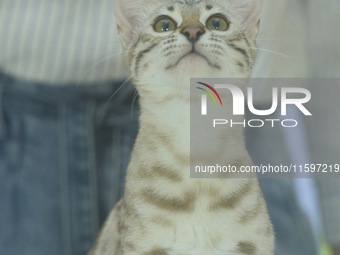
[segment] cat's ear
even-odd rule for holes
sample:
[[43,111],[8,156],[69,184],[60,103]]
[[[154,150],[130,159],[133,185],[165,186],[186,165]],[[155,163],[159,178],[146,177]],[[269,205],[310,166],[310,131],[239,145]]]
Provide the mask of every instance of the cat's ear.
[[142,7],[143,9],[143,4],[142,6],[143,1],[139,0],[114,0],[113,3],[114,12],[116,20],[117,25],[117,29],[121,39],[124,47],[131,41],[133,35],[134,27],[136,26],[137,20],[138,10],[139,12]]
[[262,8],[262,0],[233,0],[234,5],[238,10],[238,11],[241,15],[242,22],[248,34],[252,37],[256,37],[257,34],[259,30],[260,19]]

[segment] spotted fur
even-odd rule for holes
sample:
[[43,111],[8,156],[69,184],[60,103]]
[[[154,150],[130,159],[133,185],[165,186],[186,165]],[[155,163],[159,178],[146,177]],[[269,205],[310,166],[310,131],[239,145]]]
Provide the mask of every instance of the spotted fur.
[[[256,179],[190,179],[189,174],[190,159],[189,124],[189,83],[190,77],[229,77],[244,78],[249,77],[256,58],[255,43],[259,20],[260,0],[193,0],[189,1],[161,0],[116,0],[114,5],[119,32],[126,52],[131,73],[140,97],[141,114],[139,132],[128,169],[124,196],[112,211],[103,229],[91,254],[98,255],[272,255],[274,247],[273,231],[267,212],[266,206]],[[245,149],[242,129],[233,129],[219,136],[224,138],[206,156],[213,159],[222,158],[229,164],[250,165],[251,161]],[[228,29],[224,31],[212,31],[207,26],[207,20],[215,13],[225,18]],[[176,29],[162,33],[155,31],[155,21],[164,16],[171,18],[176,23]],[[188,27],[198,29],[194,37],[189,36]]]

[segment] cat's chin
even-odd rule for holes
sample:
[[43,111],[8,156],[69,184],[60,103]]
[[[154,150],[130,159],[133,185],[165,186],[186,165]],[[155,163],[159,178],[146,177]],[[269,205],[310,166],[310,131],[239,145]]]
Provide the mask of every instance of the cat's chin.
[[179,64],[183,63],[193,65],[211,65],[211,64],[208,58],[201,54],[196,52],[191,52],[181,57],[180,61],[179,59]]
[[189,74],[201,75],[208,70],[209,70],[217,68],[216,65],[211,62],[208,58],[203,55],[199,53],[193,52],[187,54],[180,58],[176,67],[177,70],[186,70],[186,73]]
[[201,59],[208,61],[206,57],[203,55],[199,53],[195,52],[191,52],[187,54],[182,57],[182,60],[189,60],[193,61]]

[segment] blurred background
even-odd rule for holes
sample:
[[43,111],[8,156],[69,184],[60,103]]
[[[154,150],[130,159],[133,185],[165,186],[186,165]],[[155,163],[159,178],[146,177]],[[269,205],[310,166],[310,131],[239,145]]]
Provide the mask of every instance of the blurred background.
[[[0,0],[0,217],[0,250],[9,255],[14,254],[85,254],[90,247],[105,217],[122,192],[123,173],[126,167],[136,130],[136,113],[131,121],[134,89],[131,84],[121,87],[129,76],[123,62],[110,0]],[[258,42],[258,59],[252,77],[271,78],[340,78],[340,53],[339,16],[340,0],[265,0]],[[297,201],[297,209],[305,215],[313,236],[313,242],[299,245],[311,246],[320,255],[340,255],[340,178],[300,179],[291,180],[292,193],[281,190],[288,195],[286,200]],[[339,130],[312,126],[307,122],[294,131],[281,130],[279,135],[264,131],[249,135],[249,143],[256,144],[264,142],[279,144],[290,162],[329,162],[340,157]],[[280,242],[277,254],[302,255],[315,253],[298,251],[293,247],[294,241]],[[321,108],[335,109],[339,104],[333,101],[316,101],[310,106],[316,111]],[[318,122],[340,125],[339,115],[333,116],[323,114],[318,116]],[[270,88],[270,84],[264,84],[257,92],[258,101],[266,105],[266,99],[262,97]],[[267,151],[254,148],[253,156],[257,159],[268,158]],[[313,90],[322,92],[325,88],[321,86]],[[295,232],[304,233],[296,224]],[[330,93],[340,92],[336,87]]]

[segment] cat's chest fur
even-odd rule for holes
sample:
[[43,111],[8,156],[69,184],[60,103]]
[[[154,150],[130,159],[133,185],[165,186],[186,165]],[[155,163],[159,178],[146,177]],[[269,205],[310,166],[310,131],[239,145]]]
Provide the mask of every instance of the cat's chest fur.
[[[241,128],[226,130],[221,134],[210,134],[207,152],[203,156],[195,152],[195,143],[190,144],[190,104],[193,100],[190,96],[190,77],[248,77],[256,56],[254,39],[257,33],[259,0],[238,1],[234,0],[220,1],[199,0],[187,1],[158,1],[129,0],[114,2],[118,27],[127,54],[132,75],[140,97],[141,112],[139,133],[132,154],[128,169],[124,196],[112,211],[98,239],[96,246],[91,253],[95,255],[255,255],[272,255],[274,247],[272,228],[258,183],[255,178],[245,179],[190,179],[190,165],[196,162],[209,163],[217,160],[226,164],[241,165],[250,165],[251,161],[244,146],[243,130]],[[226,100],[226,105],[233,102]]]
[[[130,251],[127,247],[126,254],[148,254],[154,249],[160,249],[159,254],[171,254],[214,255],[225,254],[229,255],[240,254],[270,254],[267,250],[270,245],[270,240],[262,238],[271,233],[271,228],[267,223],[267,219],[257,219],[256,231],[252,230],[255,226],[248,221],[245,211],[250,209],[254,215],[263,212],[264,208],[260,209],[253,202],[251,207],[246,207],[241,210],[242,206],[245,206],[246,201],[240,201],[239,210],[233,210],[230,207],[227,213],[223,208],[223,202],[216,200],[212,203],[213,199],[209,191],[207,193],[203,192],[197,193],[201,198],[192,197],[185,207],[171,212],[159,211],[141,207],[137,210],[146,225],[144,228],[130,232],[128,240],[133,243],[135,239],[139,240],[139,245],[135,245]],[[254,196],[251,198],[258,202],[263,202]],[[137,250],[141,253],[133,253],[133,249]],[[243,250],[246,244],[248,250]],[[263,224],[258,224],[260,220]],[[262,242],[262,247],[258,244]]]

